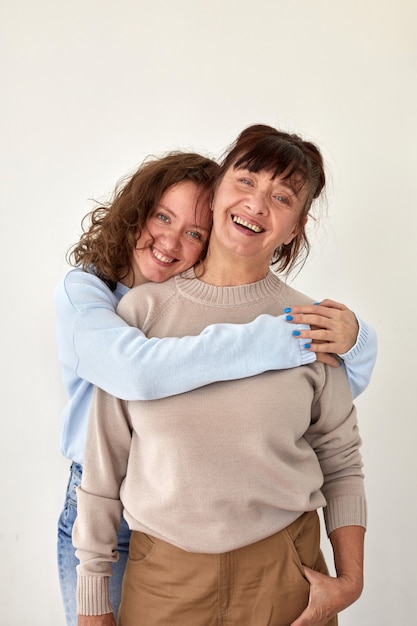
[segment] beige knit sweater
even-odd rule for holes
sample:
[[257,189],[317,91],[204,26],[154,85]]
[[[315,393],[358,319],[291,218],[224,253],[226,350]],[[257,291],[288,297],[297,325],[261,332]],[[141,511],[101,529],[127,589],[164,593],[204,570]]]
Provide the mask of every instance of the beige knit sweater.
[[[78,568],[78,612],[84,614],[110,612],[107,583],[112,561],[116,559],[116,533],[122,509],[130,527],[162,539],[188,551],[215,553],[229,551],[262,539],[284,528],[304,512],[325,506],[325,518],[328,532],[345,525],[365,525],[366,510],[359,436],[351,394],[344,368],[335,369],[316,363],[293,369],[270,372],[242,380],[216,383],[191,392],[156,401],[124,402],[96,389],[91,416],[82,483],[78,493],[78,515],[73,536],[80,564]],[[280,315],[285,307],[312,301],[283,283],[272,272],[261,282],[237,287],[218,288],[201,282],[190,271],[161,285],[148,284],[131,290],[121,301],[118,312],[131,324],[141,327],[147,336],[178,336],[197,334],[209,324],[219,322],[246,323],[262,313]],[[248,358],[255,347],[248,345]]]

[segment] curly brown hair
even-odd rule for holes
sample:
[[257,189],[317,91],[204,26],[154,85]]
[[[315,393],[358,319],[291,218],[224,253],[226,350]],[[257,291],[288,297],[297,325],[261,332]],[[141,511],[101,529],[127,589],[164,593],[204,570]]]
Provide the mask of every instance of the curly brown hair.
[[158,158],[152,158],[144,161],[134,174],[123,179],[117,184],[112,198],[108,203],[99,205],[85,216],[82,221],[83,233],[78,242],[68,251],[67,258],[69,264],[82,268],[87,271],[92,271],[114,288],[116,282],[127,277],[131,266],[132,253],[139,235],[152,211],[157,207],[163,194],[172,186],[185,181],[190,181],[200,186],[202,193],[209,191],[219,168],[216,162],[199,154],[175,151]]
[[282,175],[289,181],[296,195],[307,185],[308,189],[308,195],[300,216],[298,233],[289,244],[284,244],[275,250],[271,263],[275,270],[289,273],[295,266],[304,264],[310,250],[310,246],[305,229],[305,219],[310,210],[313,201],[320,196],[325,186],[325,175],[323,158],[319,149],[315,144],[304,140],[299,135],[287,133],[266,125],[257,124],[248,127],[241,132],[235,141],[224,155],[216,180],[216,185],[221,181],[226,171],[231,167],[235,169],[243,168],[253,172],[264,170],[270,171],[273,178]]

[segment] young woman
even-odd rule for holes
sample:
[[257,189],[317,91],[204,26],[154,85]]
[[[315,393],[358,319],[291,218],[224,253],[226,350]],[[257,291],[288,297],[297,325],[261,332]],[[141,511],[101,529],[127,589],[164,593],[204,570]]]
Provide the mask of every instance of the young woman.
[[[361,595],[365,504],[356,417],[344,368],[330,368],[318,362],[303,367],[262,373],[247,379],[213,383],[198,390],[152,401],[122,401],[97,388],[92,409],[74,539],[80,563],[78,570],[78,598],[79,626],[115,624],[108,589],[112,563],[118,559],[116,533],[122,511],[133,532],[119,615],[119,626],[178,624],[197,626],[210,624],[292,626],[336,624],[335,614]],[[314,302],[287,286],[269,269],[271,263],[281,272],[293,266],[306,245],[304,225],[312,203],[325,186],[321,155],[314,145],[266,126],[255,126],[244,131],[226,157],[218,175],[212,207],[213,227],[206,257],[193,269],[160,285],[145,285],[128,293],[117,310],[129,324],[141,327],[148,337],[184,336],[200,333],[208,324],[227,323],[247,324],[261,315],[276,315],[294,305],[310,305]],[[337,578],[329,578],[319,547],[319,527],[316,509],[325,505],[326,526],[334,549]],[[192,375],[193,361],[184,372]]]

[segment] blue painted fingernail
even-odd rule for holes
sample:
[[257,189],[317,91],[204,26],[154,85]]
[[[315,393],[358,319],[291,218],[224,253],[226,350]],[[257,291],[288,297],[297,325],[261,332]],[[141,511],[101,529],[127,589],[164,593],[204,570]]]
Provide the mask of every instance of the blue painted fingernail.
[[292,332],[293,336],[298,336],[300,335],[300,331],[296,330],[295,330]]
[[293,320],[293,316],[289,315],[286,315],[286,319],[287,321],[291,321]]
[[290,313],[291,311],[291,307],[288,307],[284,309],[284,313]]
[[319,304],[320,306],[320,302],[315,302],[314,305],[318,306]]
[[307,343],[305,345],[304,343],[304,348],[307,349],[311,348],[311,344]]

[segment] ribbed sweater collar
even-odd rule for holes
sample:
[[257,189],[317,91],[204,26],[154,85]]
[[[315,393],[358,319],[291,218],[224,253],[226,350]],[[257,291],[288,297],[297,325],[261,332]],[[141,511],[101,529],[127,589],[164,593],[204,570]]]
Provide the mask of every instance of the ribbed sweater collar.
[[257,282],[238,286],[224,287],[214,286],[197,279],[193,268],[175,278],[178,290],[186,297],[192,300],[209,304],[211,306],[237,306],[252,303],[263,300],[266,297],[277,296],[277,289],[281,288],[282,283],[278,277],[270,270],[265,278]]

